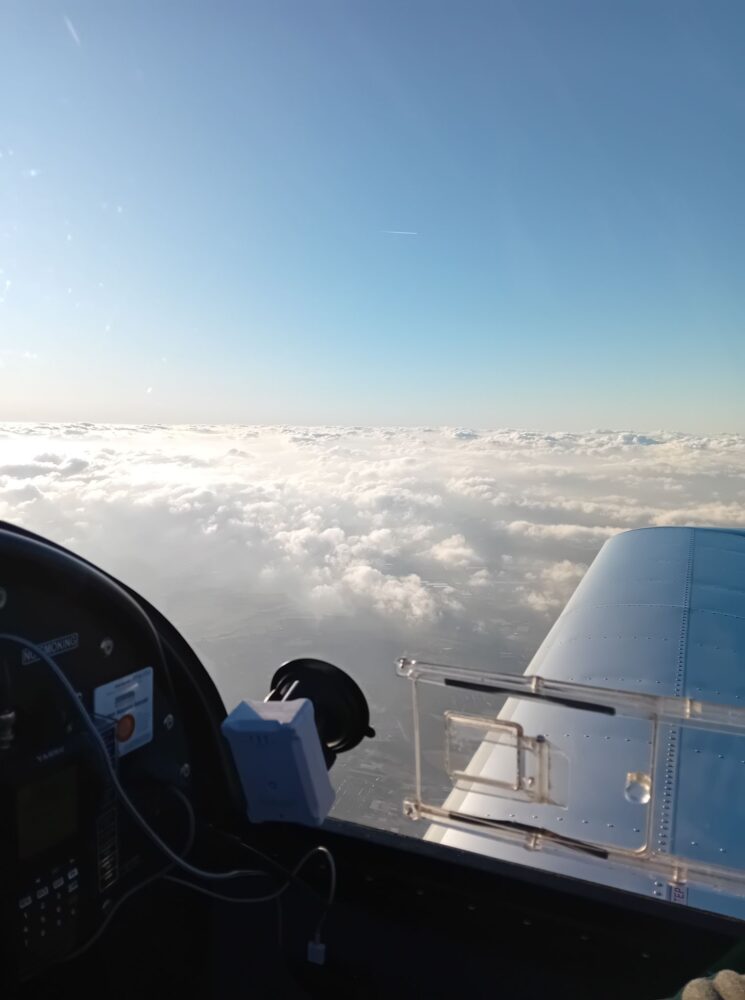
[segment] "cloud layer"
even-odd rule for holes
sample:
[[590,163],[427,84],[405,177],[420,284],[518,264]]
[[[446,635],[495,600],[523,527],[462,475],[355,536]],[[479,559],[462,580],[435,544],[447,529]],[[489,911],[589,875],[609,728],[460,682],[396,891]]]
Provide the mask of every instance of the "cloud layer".
[[227,701],[262,693],[277,662],[311,651],[339,661],[361,677],[378,711],[393,718],[392,703],[406,695],[392,676],[392,659],[403,650],[465,665],[523,668],[604,540],[620,530],[653,524],[745,525],[745,437],[599,431],[577,434],[508,430],[203,426],[118,426],[64,425],[0,425],[0,516],[56,539],[125,579],[173,617],[205,659]]
[[[602,543],[616,531],[655,523],[745,525],[745,437],[602,432],[550,434],[511,430],[483,433],[462,429],[410,429],[109,426],[69,424],[0,426],[0,516],[49,535],[123,575],[156,598],[172,603],[174,584],[194,591],[226,589],[250,602],[252,595],[281,594],[297,614],[311,616],[375,617],[394,628],[418,630],[440,624],[504,635],[506,612],[520,607],[540,616],[561,605]],[[547,623],[541,618],[531,622],[531,642],[537,642]]]

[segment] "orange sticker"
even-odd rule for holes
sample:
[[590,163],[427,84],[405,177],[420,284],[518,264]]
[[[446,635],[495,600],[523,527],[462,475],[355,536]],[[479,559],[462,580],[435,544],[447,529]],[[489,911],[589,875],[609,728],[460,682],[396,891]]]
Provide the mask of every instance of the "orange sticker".
[[125,742],[131,738],[135,730],[135,719],[133,715],[128,713],[124,715],[117,721],[116,728],[116,737],[119,742]]

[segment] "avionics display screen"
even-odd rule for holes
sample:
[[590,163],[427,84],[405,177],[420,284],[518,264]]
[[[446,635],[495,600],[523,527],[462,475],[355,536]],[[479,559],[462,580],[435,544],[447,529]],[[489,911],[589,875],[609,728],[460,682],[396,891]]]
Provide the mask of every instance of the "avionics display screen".
[[42,853],[62,842],[76,832],[78,825],[78,767],[66,767],[20,788],[17,794],[17,830],[19,855],[23,860]]

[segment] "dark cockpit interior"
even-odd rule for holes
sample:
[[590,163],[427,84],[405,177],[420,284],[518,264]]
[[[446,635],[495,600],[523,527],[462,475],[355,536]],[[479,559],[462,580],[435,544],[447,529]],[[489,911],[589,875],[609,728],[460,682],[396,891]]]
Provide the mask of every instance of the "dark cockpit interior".
[[[241,782],[222,728],[227,708],[199,659],[176,629],[142,597],[72,553],[8,524],[0,526],[0,904],[3,910],[0,976],[2,996],[211,997],[545,996],[654,998],[671,995],[728,950],[741,935],[735,922],[565,878],[331,820],[317,827],[281,822],[251,823]],[[297,661],[266,679],[267,696],[278,701],[306,698],[312,703],[326,765],[362,740],[376,738],[363,693],[348,676],[318,661]]]

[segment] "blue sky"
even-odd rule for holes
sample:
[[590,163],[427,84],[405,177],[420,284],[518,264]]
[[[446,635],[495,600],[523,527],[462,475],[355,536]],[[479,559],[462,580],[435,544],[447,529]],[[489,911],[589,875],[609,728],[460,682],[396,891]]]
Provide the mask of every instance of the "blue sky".
[[742,385],[745,366],[745,9],[740,2],[503,2],[259,0],[232,3],[5,0],[0,11],[0,343],[0,419],[388,423],[581,428],[602,426],[745,431]]

